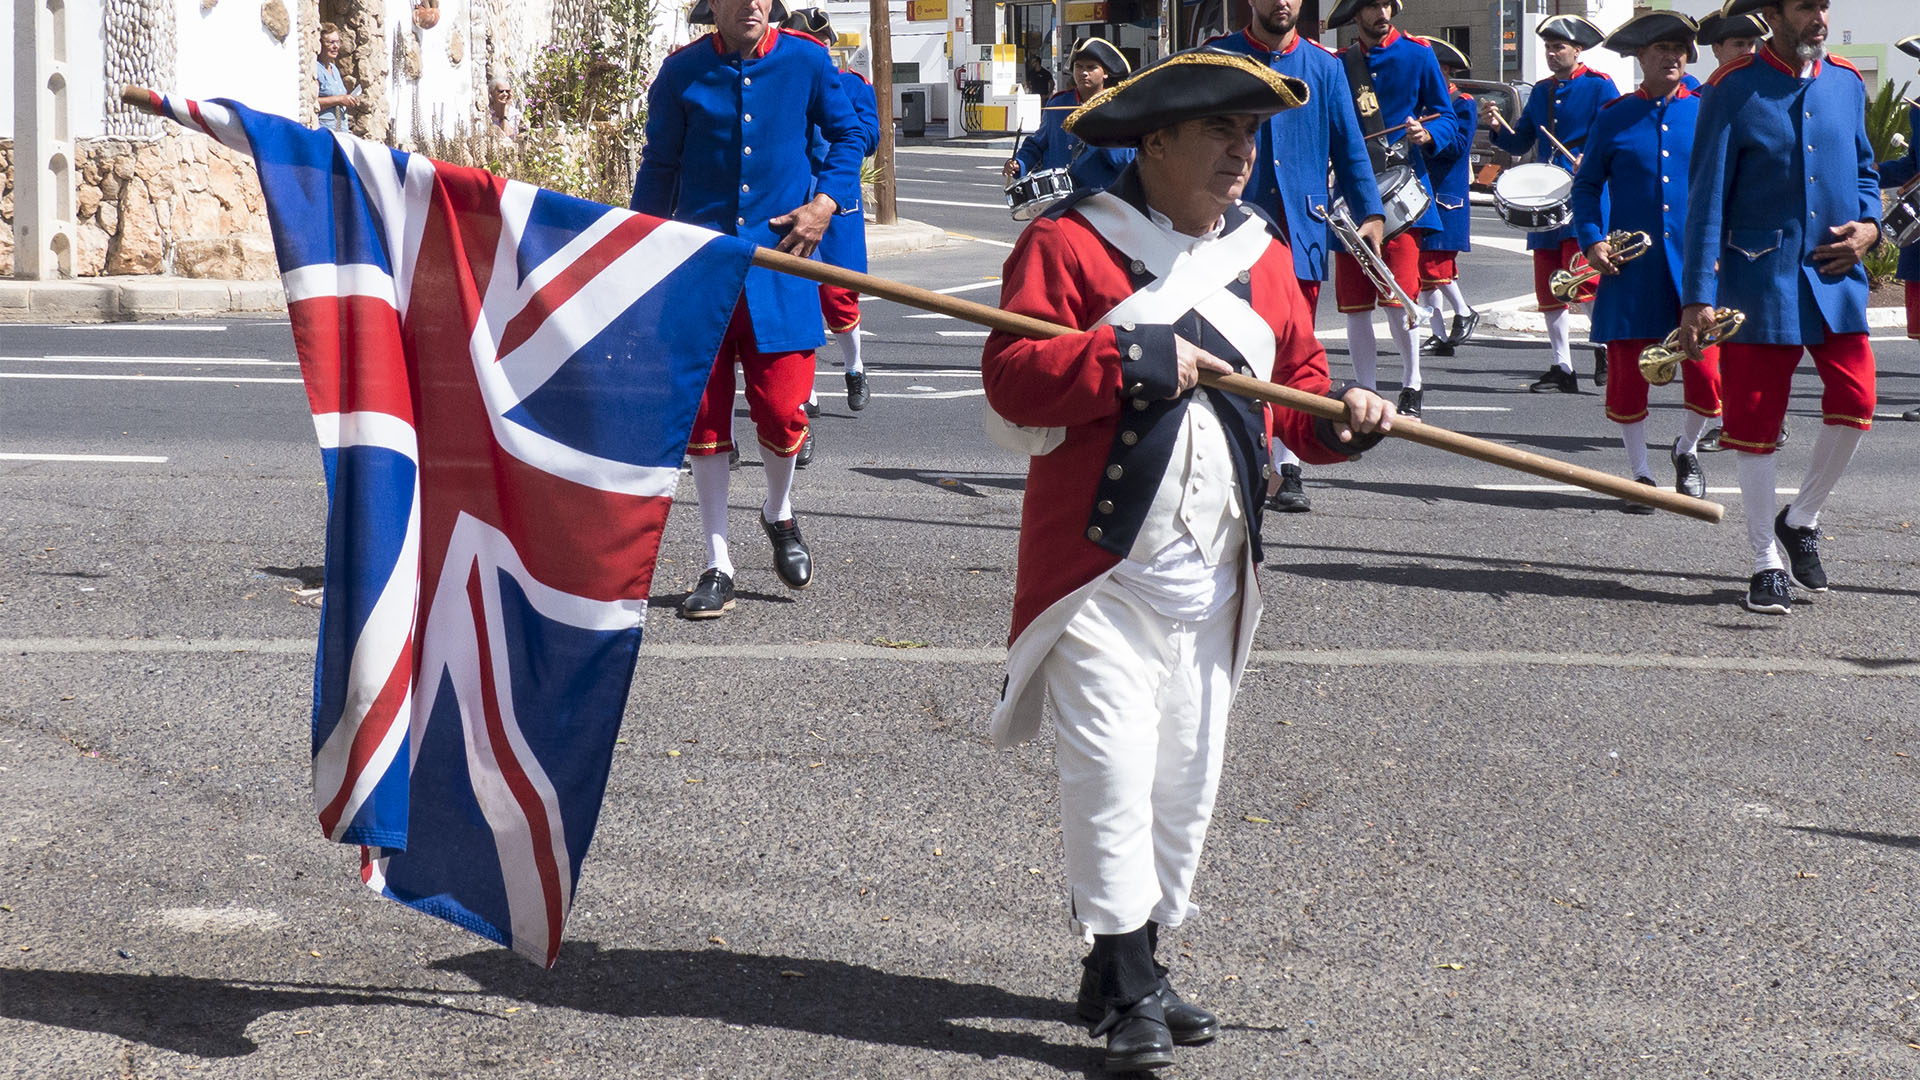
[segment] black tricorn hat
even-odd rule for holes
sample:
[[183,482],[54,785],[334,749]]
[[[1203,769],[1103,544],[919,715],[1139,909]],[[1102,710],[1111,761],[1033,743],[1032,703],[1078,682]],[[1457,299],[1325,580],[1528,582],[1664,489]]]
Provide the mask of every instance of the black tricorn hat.
[[[1378,0],[1340,0],[1326,20],[1325,29],[1330,30],[1337,29],[1353,21],[1360,8]],[[1396,17],[1404,6],[1401,0],[1392,0]]]
[[1131,66],[1118,49],[1105,39],[1095,36],[1082,39],[1074,44],[1069,56],[1069,69],[1074,61],[1084,58],[1097,62],[1115,79],[1124,78],[1132,72]]
[[799,9],[792,12],[779,24],[784,28],[797,30],[805,33],[830,46],[837,42],[837,36],[832,26],[828,13],[822,8],[815,7]]
[[[698,0],[687,16],[689,25],[714,25],[715,21],[710,0]],[[782,25],[788,16],[788,12],[781,0],[772,0],[768,21],[770,25]]]
[[1065,129],[1090,145],[1111,147],[1136,146],[1145,135],[1190,119],[1217,116],[1255,116],[1263,118],[1306,103],[1309,89],[1303,81],[1278,74],[1240,54],[1202,47],[1170,55],[1089,99],[1066,118]]
[[1770,6],[1779,6],[1783,0],[1726,0],[1720,12],[1723,17],[1730,18],[1751,14],[1756,15],[1763,8]]
[[1559,40],[1568,42],[1584,50],[1600,45],[1606,38],[1605,33],[1596,25],[1583,17],[1571,15],[1555,15],[1541,22],[1536,31],[1537,36],[1545,40]]
[[1470,70],[1471,65],[1467,56],[1454,44],[1442,38],[1436,37],[1421,37],[1417,39],[1431,47],[1440,65],[1444,68],[1455,68],[1463,71]]
[[1920,35],[1913,35],[1896,42],[1896,48],[1905,53],[1916,58],[1920,58]]
[[1680,43],[1686,45],[1689,61],[1697,60],[1699,55],[1696,40],[1698,25],[1690,18],[1677,12],[1661,10],[1647,12],[1633,18],[1613,31],[1605,40],[1605,47],[1631,57],[1647,46],[1660,42]]
[[1756,14],[1750,13],[1730,18],[1714,11],[1700,20],[1696,41],[1699,45],[1710,47],[1734,38],[1761,38],[1767,36],[1769,29],[1763,20]]

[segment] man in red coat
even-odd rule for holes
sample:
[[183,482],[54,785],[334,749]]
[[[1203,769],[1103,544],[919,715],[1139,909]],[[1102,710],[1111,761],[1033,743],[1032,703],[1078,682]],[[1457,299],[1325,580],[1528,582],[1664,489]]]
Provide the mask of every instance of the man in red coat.
[[[1023,512],[1008,679],[992,730],[1001,746],[1036,735],[1045,698],[1053,699],[1071,917],[1093,948],[1084,963],[1078,1010],[1108,1042],[1104,1064],[1114,1072],[1170,1066],[1174,1044],[1206,1043],[1219,1031],[1214,1015],[1177,997],[1153,955],[1157,935],[1189,917],[1192,879],[1218,785],[1228,710],[1261,609],[1254,575],[1270,439],[1259,403],[1197,385],[1201,372],[1237,372],[1319,394],[1330,393],[1326,363],[1282,228],[1237,200],[1251,173],[1261,121],[1304,100],[1304,85],[1236,54],[1203,49],[1169,57],[1076,110],[1067,126],[1090,145],[1138,146],[1136,160],[1107,191],[1073,197],[1027,226],[1004,269],[1002,308],[1081,330],[1049,341],[995,332],[984,346],[983,376],[995,439],[1032,454]],[[1355,386],[1335,394],[1350,410],[1344,425],[1275,409],[1279,437],[1307,462],[1343,461],[1376,442],[1395,416],[1390,404]]]

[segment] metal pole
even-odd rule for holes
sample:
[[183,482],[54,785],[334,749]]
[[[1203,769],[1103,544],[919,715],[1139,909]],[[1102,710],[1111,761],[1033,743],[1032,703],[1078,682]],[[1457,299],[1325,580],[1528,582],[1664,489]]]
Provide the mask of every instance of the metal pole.
[[894,175],[894,130],[890,8],[889,0],[870,0],[871,59],[877,103],[880,138],[875,154],[875,211],[877,224],[890,225],[897,221]]

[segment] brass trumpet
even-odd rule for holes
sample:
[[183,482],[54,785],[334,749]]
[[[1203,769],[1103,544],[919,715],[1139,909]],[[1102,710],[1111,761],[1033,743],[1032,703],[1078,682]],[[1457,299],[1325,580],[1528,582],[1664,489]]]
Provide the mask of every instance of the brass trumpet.
[[[1651,241],[1647,232],[1616,230],[1608,235],[1604,241],[1612,247],[1615,264],[1627,263],[1651,250]],[[1596,267],[1588,265],[1577,271],[1559,270],[1552,275],[1549,285],[1550,293],[1564,302],[1572,302],[1578,289],[1600,277],[1602,272]]]
[[1380,296],[1392,296],[1403,308],[1406,327],[1411,331],[1432,318],[1433,310],[1420,304],[1403,290],[1379,255],[1366,245],[1344,203],[1336,200],[1330,212],[1326,206],[1313,208],[1312,214],[1330,225],[1337,239],[1358,264]]
[[[1680,362],[1687,357],[1679,342],[1680,332],[1677,328],[1659,344],[1649,347],[1643,351],[1639,359],[1640,372],[1649,384],[1660,386],[1668,385],[1676,376]],[[1716,308],[1713,312],[1713,322],[1702,336],[1699,344],[1702,349],[1718,344],[1734,335],[1746,320],[1745,313],[1729,308]]]

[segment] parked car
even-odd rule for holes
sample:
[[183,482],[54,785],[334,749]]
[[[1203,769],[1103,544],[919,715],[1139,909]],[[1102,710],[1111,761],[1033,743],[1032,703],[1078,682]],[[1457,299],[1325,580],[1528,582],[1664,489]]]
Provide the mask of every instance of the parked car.
[[[1477,128],[1471,152],[1473,179],[1470,186],[1475,191],[1489,192],[1500,173],[1520,160],[1492,144],[1489,125],[1482,123]],[[1455,82],[1461,91],[1474,97],[1477,102],[1494,101],[1502,116],[1510,123],[1516,121],[1532,90],[1529,84],[1462,79]]]

